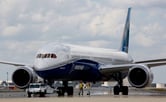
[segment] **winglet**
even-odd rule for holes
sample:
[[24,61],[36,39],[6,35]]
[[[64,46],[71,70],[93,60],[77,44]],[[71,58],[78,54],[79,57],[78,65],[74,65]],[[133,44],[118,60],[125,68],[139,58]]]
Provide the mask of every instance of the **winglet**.
[[128,8],[128,11],[125,25],[123,35],[121,46],[121,51],[128,53],[129,42],[129,38],[130,26],[130,14],[131,8]]

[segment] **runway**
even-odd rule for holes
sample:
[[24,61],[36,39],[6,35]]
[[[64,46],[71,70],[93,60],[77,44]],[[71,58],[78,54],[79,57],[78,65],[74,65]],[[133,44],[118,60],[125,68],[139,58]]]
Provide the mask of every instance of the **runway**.
[[164,102],[166,101],[166,97],[165,97],[161,96],[163,97],[155,96],[156,97],[148,96],[143,97],[145,96],[112,96],[108,97],[107,95],[107,97],[103,96],[93,96],[91,97],[78,97],[66,98],[68,97],[60,98],[53,97],[49,98],[4,98],[0,99],[0,102]]
[[[129,96],[166,96],[166,89],[161,89],[151,88],[141,89],[133,88],[129,88]],[[0,89],[0,98],[22,98],[27,97],[27,95],[25,91],[1,91]],[[111,88],[101,87],[93,87],[91,90],[91,96],[114,96],[112,90],[109,89]],[[53,93],[51,94],[46,94],[46,97],[57,97],[57,93]],[[74,97],[78,97],[79,95],[78,96],[79,91],[78,89],[74,89]],[[85,88],[84,93],[85,98],[86,96],[87,90]]]
[[[162,102],[166,101],[166,90],[160,89],[159,90],[153,89],[136,89],[134,88],[129,90],[129,95],[127,96],[120,95],[118,96],[113,95],[108,88],[93,88],[91,91],[91,96],[86,96],[88,95],[84,94],[84,96],[78,96],[78,90],[73,91],[75,92],[73,97],[66,97],[68,96],[62,97],[57,97],[57,94],[47,94],[47,96],[43,98],[37,97],[27,98],[26,93],[24,92],[0,92],[0,102],[151,102]],[[84,93],[86,93],[86,89],[85,91]]]

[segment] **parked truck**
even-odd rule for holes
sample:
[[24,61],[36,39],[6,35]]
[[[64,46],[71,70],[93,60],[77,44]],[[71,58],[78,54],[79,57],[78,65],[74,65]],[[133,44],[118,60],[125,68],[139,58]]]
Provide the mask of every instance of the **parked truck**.
[[37,94],[41,97],[45,97],[45,95],[47,92],[47,85],[46,85],[43,83],[31,83],[27,89],[26,88],[27,96],[30,97],[33,95],[37,95]]

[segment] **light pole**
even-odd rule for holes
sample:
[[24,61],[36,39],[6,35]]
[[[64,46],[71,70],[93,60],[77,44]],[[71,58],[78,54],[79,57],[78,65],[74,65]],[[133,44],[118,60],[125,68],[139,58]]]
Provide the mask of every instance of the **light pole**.
[[8,71],[7,73],[7,84],[8,82]]
[[9,88],[8,77],[8,71],[7,73],[7,83],[6,81],[7,85],[7,88]]

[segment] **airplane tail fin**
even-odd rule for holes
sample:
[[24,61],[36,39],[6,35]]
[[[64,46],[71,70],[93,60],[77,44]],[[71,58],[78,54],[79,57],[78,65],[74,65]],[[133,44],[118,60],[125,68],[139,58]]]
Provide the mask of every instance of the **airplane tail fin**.
[[129,42],[129,38],[130,26],[130,14],[131,8],[128,8],[128,11],[125,25],[123,35],[121,46],[121,51],[128,53]]

